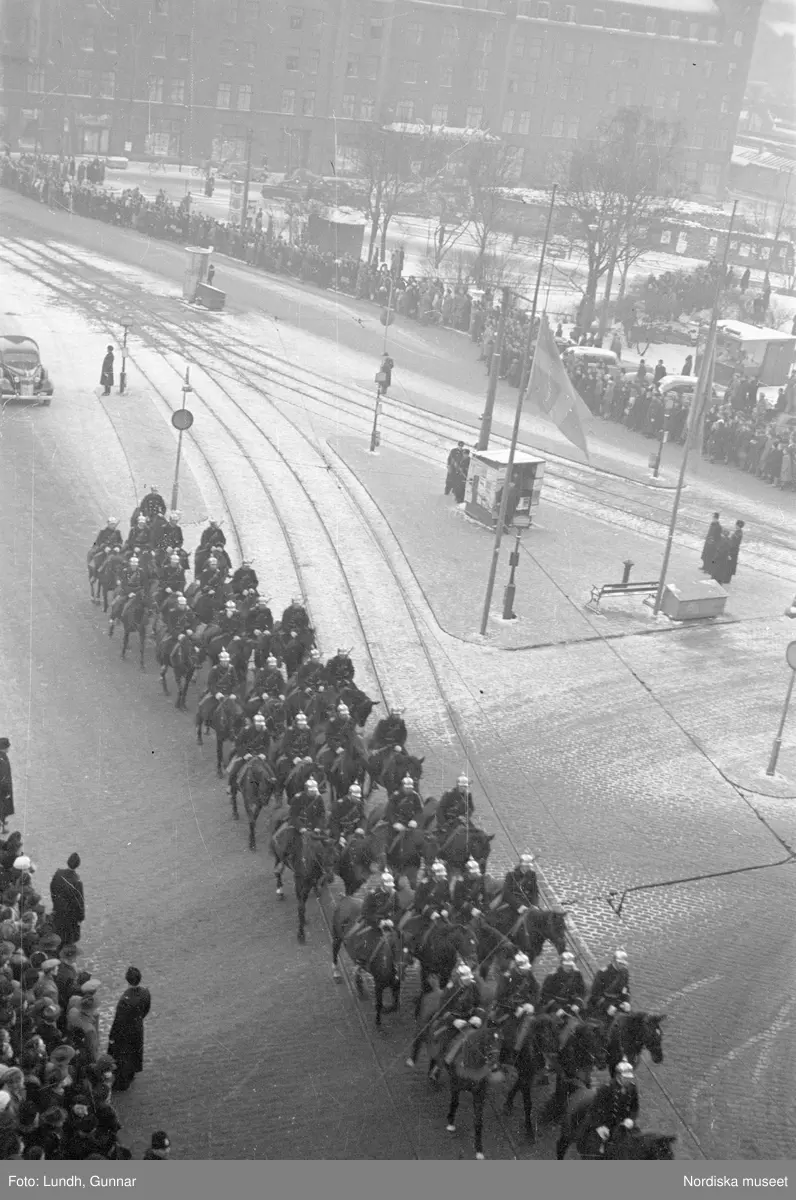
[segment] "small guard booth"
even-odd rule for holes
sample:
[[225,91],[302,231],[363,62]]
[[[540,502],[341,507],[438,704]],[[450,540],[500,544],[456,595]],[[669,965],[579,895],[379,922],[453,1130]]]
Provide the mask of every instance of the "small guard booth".
[[[485,451],[472,451],[465,492],[465,512],[491,530],[497,526],[509,456],[508,449],[493,449]],[[545,464],[544,460],[517,452],[514,460],[506,520],[508,526],[527,528],[532,524],[532,512],[539,504]]]

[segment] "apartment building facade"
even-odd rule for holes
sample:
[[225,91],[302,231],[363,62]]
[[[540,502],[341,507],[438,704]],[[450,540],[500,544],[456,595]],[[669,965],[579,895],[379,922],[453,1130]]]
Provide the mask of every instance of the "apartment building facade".
[[629,0],[463,0],[456,4],[427,0],[309,0],[309,4],[257,0],[37,0],[0,0],[0,139],[12,146],[68,154],[119,154],[193,162],[243,158],[250,130],[255,164],[265,156],[273,171],[305,166],[323,175],[352,164],[362,129],[370,123],[488,129],[514,148],[518,181],[533,187],[545,184],[551,158],[621,106],[638,105],[682,127],[683,167],[692,191],[715,196],[724,188],[759,18],[760,0],[673,0],[668,4]]

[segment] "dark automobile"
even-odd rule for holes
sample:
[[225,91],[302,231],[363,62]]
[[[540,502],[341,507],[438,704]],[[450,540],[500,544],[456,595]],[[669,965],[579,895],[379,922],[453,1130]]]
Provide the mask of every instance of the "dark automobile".
[[12,399],[37,400],[43,405],[50,405],[54,389],[46,371],[42,365],[37,344],[33,339],[25,336],[0,334],[0,400],[6,402]]

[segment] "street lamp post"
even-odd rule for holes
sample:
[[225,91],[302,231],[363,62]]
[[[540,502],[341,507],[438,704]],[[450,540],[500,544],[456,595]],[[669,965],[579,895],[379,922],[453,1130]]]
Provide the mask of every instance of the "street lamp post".
[[129,314],[125,314],[121,319],[121,324],[123,328],[122,355],[122,364],[119,381],[119,394],[123,395],[126,389],[127,375],[126,369],[127,357],[127,345],[128,333],[133,324],[133,319]]
[[664,400],[664,409],[663,418],[657,453],[652,464],[652,477],[657,479],[659,475],[664,444],[668,441],[669,427],[669,419],[673,406],[673,400]]
[[774,776],[781,748],[782,738],[788,714],[796,676],[796,641],[791,641],[786,650],[786,660],[791,672],[778,730],[774,740],[768,765],[765,774],[770,777]]
[[[381,408],[382,397],[386,394],[386,380],[381,379],[384,370],[380,369],[377,373],[377,392],[374,409],[374,415],[370,443],[370,452],[374,453],[379,444],[378,424]],[[387,354],[388,329],[391,322],[391,311],[394,287],[394,281],[391,275],[387,309],[383,315],[385,329],[383,347],[383,355]]]
[[516,615],[513,610],[514,601],[516,593],[515,576],[516,569],[519,564],[520,556],[521,530],[515,529],[515,544],[513,552],[509,555],[510,575],[504,594],[503,620],[516,620]]
[[185,376],[182,386],[182,408],[173,413],[172,423],[178,430],[178,437],[173,485],[171,499],[171,510],[175,512],[178,508],[179,476],[183,432],[190,427],[193,422],[193,415],[186,407],[187,395],[193,391],[190,381],[190,367],[186,367]]

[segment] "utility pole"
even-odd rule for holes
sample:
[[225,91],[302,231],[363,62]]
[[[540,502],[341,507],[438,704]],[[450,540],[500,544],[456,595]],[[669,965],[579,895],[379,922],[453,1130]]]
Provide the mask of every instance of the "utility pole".
[[[380,439],[378,431],[378,423],[381,410],[382,397],[386,394],[387,386],[386,381],[379,378],[383,373],[381,367],[377,375],[377,392],[374,409],[374,417],[371,434],[370,445],[370,452],[374,453],[379,445]],[[394,281],[391,275],[387,309],[384,316],[385,330],[383,345],[383,355],[387,355],[387,342],[394,288]]]
[[708,390],[712,380],[717,325],[721,295],[724,290],[731,238],[738,204],[737,199],[734,204],[727,234],[723,258],[718,275],[710,324],[707,335],[704,353],[699,373],[695,396],[692,401],[688,430],[672,511],[657,592],[653,608],[653,615],[657,615],[661,606],[685,476],[690,450],[701,434],[703,413],[710,394]]
[[186,366],[184,381],[182,385],[182,404],[181,409],[176,411],[172,417],[172,423],[178,430],[178,438],[175,465],[175,469],[171,499],[171,511],[176,511],[178,507],[179,485],[179,478],[183,433],[185,429],[189,428],[193,420],[192,414],[186,410],[187,395],[193,391],[190,381],[190,367]]
[[502,299],[497,337],[491,355],[488,386],[485,409],[483,413],[479,438],[477,449],[483,451],[488,449],[492,423],[504,337],[510,299],[510,289],[505,286],[502,290]]
[[553,215],[557,188],[554,183],[552,190],[537,275],[533,299],[529,326],[520,374],[520,391],[524,390],[527,386],[530,376],[530,361],[541,281]]
[[241,226],[241,231],[245,233],[248,211],[248,204],[251,174],[251,163],[254,131],[251,127],[247,130],[246,145],[246,165],[242,203]]

